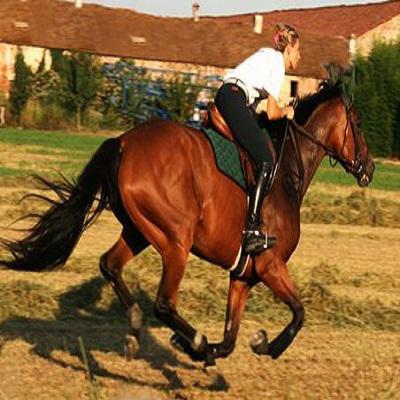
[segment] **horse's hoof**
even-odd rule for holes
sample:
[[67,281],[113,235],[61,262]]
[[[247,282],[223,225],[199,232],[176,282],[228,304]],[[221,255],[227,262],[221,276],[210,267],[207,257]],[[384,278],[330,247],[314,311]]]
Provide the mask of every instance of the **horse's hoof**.
[[170,338],[170,343],[174,348],[183,353],[184,353],[189,356],[192,360],[197,362],[200,361],[207,361],[206,358],[206,353],[204,352],[198,352],[192,348],[192,346],[182,337],[178,334],[174,333]]
[[269,347],[267,334],[265,330],[259,330],[253,337],[250,342],[250,346],[252,350],[255,354],[261,355],[265,355],[269,353],[268,352]]
[[128,334],[127,334],[125,338],[124,352],[125,356],[128,361],[133,359],[137,354],[139,350],[139,344],[138,340],[134,335]]

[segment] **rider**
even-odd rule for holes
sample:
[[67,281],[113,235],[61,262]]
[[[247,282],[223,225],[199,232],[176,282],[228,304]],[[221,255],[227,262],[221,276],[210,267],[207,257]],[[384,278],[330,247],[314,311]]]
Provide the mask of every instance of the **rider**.
[[273,48],[263,47],[246,59],[235,68],[224,76],[223,85],[219,88],[215,100],[215,104],[229,126],[239,144],[246,149],[256,164],[255,186],[251,191],[247,219],[244,234],[243,250],[247,253],[257,253],[267,248],[267,236],[258,230],[261,224],[260,213],[262,202],[268,188],[274,165],[275,154],[271,140],[268,134],[260,129],[253,111],[257,113],[265,112],[270,120],[285,118],[292,120],[294,116],[294,110],[292,106],[282,107],[278,106],[278,99],[286,71],[296,68],[300,59],[300,45],[298,32],[292,27],[286,24],[277,24],[273,39]]

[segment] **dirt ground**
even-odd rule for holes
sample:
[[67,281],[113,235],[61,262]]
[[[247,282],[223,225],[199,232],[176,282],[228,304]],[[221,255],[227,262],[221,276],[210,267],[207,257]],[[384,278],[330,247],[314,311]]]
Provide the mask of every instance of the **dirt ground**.
[[[228,359],[218,360],[216,369],[204,371],[201,365],[190,361],[188,357],[175,351],[169,344],[170,330],[153,323],[147,325],[142,346],[137,358],[128,361],[124,355],[124,338],[128,327],[107,317],[107,311],[76,306],[67,308],[68,300],[100,295],[97,291],[105,285],[97,272],[97,258],[111,246],[118,236],[119,228],[109,214],[105,214],[83,237],[67,266],[62,270],[40,274],[0,270],[0,283],[14,300],[12,304],[0,304],[4,313],[0,315],[0,400],[35,398],[40,399],[142,399],[396,399],[400,399],[400,321],[396,321],[399,329],[378,329],[368,326],[338,326],[326,322],[306,324],[293,344],[283,356],[275,361],[252,353],[248,344],[250,338],[258,329],[266,328],[270,339],[283,328],[282,324],[244,318],[235,352]],[[345,296],[360,300],[377,301],[384,306],[400,305],[400,229],[393,229],[331,225],[303,225],[300,245],[291,262],[295,275],[306,273],[317,265],[332,265],[339,271],[342,281],[333,282],[329,289],[338,297]],[[23,192],[23,188],[2,188],[0,210],[1,226],[16,216],[16,206],[10,199]],[[221,339],[223,322],[204,322],[197,325],[213,342]],[[48,292],[41,293],[39,300],[31,301],[27,293],[36,290],[34,285],[47,288]],[[46,301],[54,305],[58,313],[46,312]],[[135,270],[135,261],[131,261],[127,268]],[[366,284],[362,279],[366,276],[371,277]],[[228,279],[227,274],[221,274],[221,279]],[[156,295],[148,292],[150,300]],[[54,293],[61,295],[55,301]]]

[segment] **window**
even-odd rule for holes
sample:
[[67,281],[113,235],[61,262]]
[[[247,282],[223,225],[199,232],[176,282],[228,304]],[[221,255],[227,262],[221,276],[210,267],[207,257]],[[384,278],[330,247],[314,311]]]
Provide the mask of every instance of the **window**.
[[298,81],[291,81],[290,90],[290,97],[296,97],[298,93]]

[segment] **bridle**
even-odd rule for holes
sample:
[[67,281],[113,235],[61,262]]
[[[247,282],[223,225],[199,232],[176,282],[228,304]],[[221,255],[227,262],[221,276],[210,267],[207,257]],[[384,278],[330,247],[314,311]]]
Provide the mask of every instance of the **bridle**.
[[[350,173],[359,179],[365,174],[365,168],[361,159],[360,146],[361,148],[360,139],[360,134],[358,129],[354,129],[354,123],[352,117],[352,103],[347,101],[341,96],[341,100],[345,107],[346,113],[346,124],[343,143],[340,152],[330,148],[316,138],[302,126],[298,124],[294,119],[290,122],[289,130],[291,130],[292,142],[295,136],[293,130],[293,129],[322,149],[330,159],[330,164],[333,168],[338,162],[342,165],[346,172]],[[347,143],[349,127],[351,127],[351,131],[353,136],[354,146],[354,158],[349,161],[341,155]]]
[[[345,108],[346,114],[346,123],[343,142],[340,152],[327,146],[302,126],[298,124],[295,120],[287,121],[280,153],[272,175],[270,184],[271,186],[275,178],[283,157],[286,142],[289,136],[294,150],[297,166],[297,171],[292,170],[291,173],[286,175],[284,179],[284,185],[287,192],[300,200],[303,193],[305,172],[304,165],[297,133],[298,133],[323,150],[329,157],[331,167],[335,167],[337,163],[341,164],[347,173],[351,173],[358,180],[362,179],[366,172],[365,166],[362,161],[360,149],[361,147],[361,135],[359,130],[354,128],[355,125],[352,116],[353,103],[345,97],[341,96],[341,101]],[[354,158],[350,161],[341,155],[342,154],[348,140],[348,134],[350,126],[354,143]],[[296,98],[291,104],[295,110],[298,103],[298,99]]]
[[[303,193],[305,172],[300,146],[296,132],[306,138],[324,151],[329,157],[331,166],[334,167],[339,163],[342,165],[346,172],[350,173],[359,180],[365,175],[365,167],[361,159],[360,146],[360,134],[358,130],[354,129],[354,123],[352,117],[352,103],[341,96],[341,100],[346,109],[346,124],[343,143],[340,152],[327,146],[309,132],[302,126],[297,123],[294,119],[287,122],[278,162],[274,169],[273,180],[282,160],[285,144],[289,134],[294,150],[297,164],[297,171],[293,171],[285,176],[284,185],[288,193],[300,198]],[[341,155],[346,145],[348,138],[348,133],[350,125],[354,143],[354,158],[349,161]],[[295,109],[299,100],[295,99],[291,106]]]

